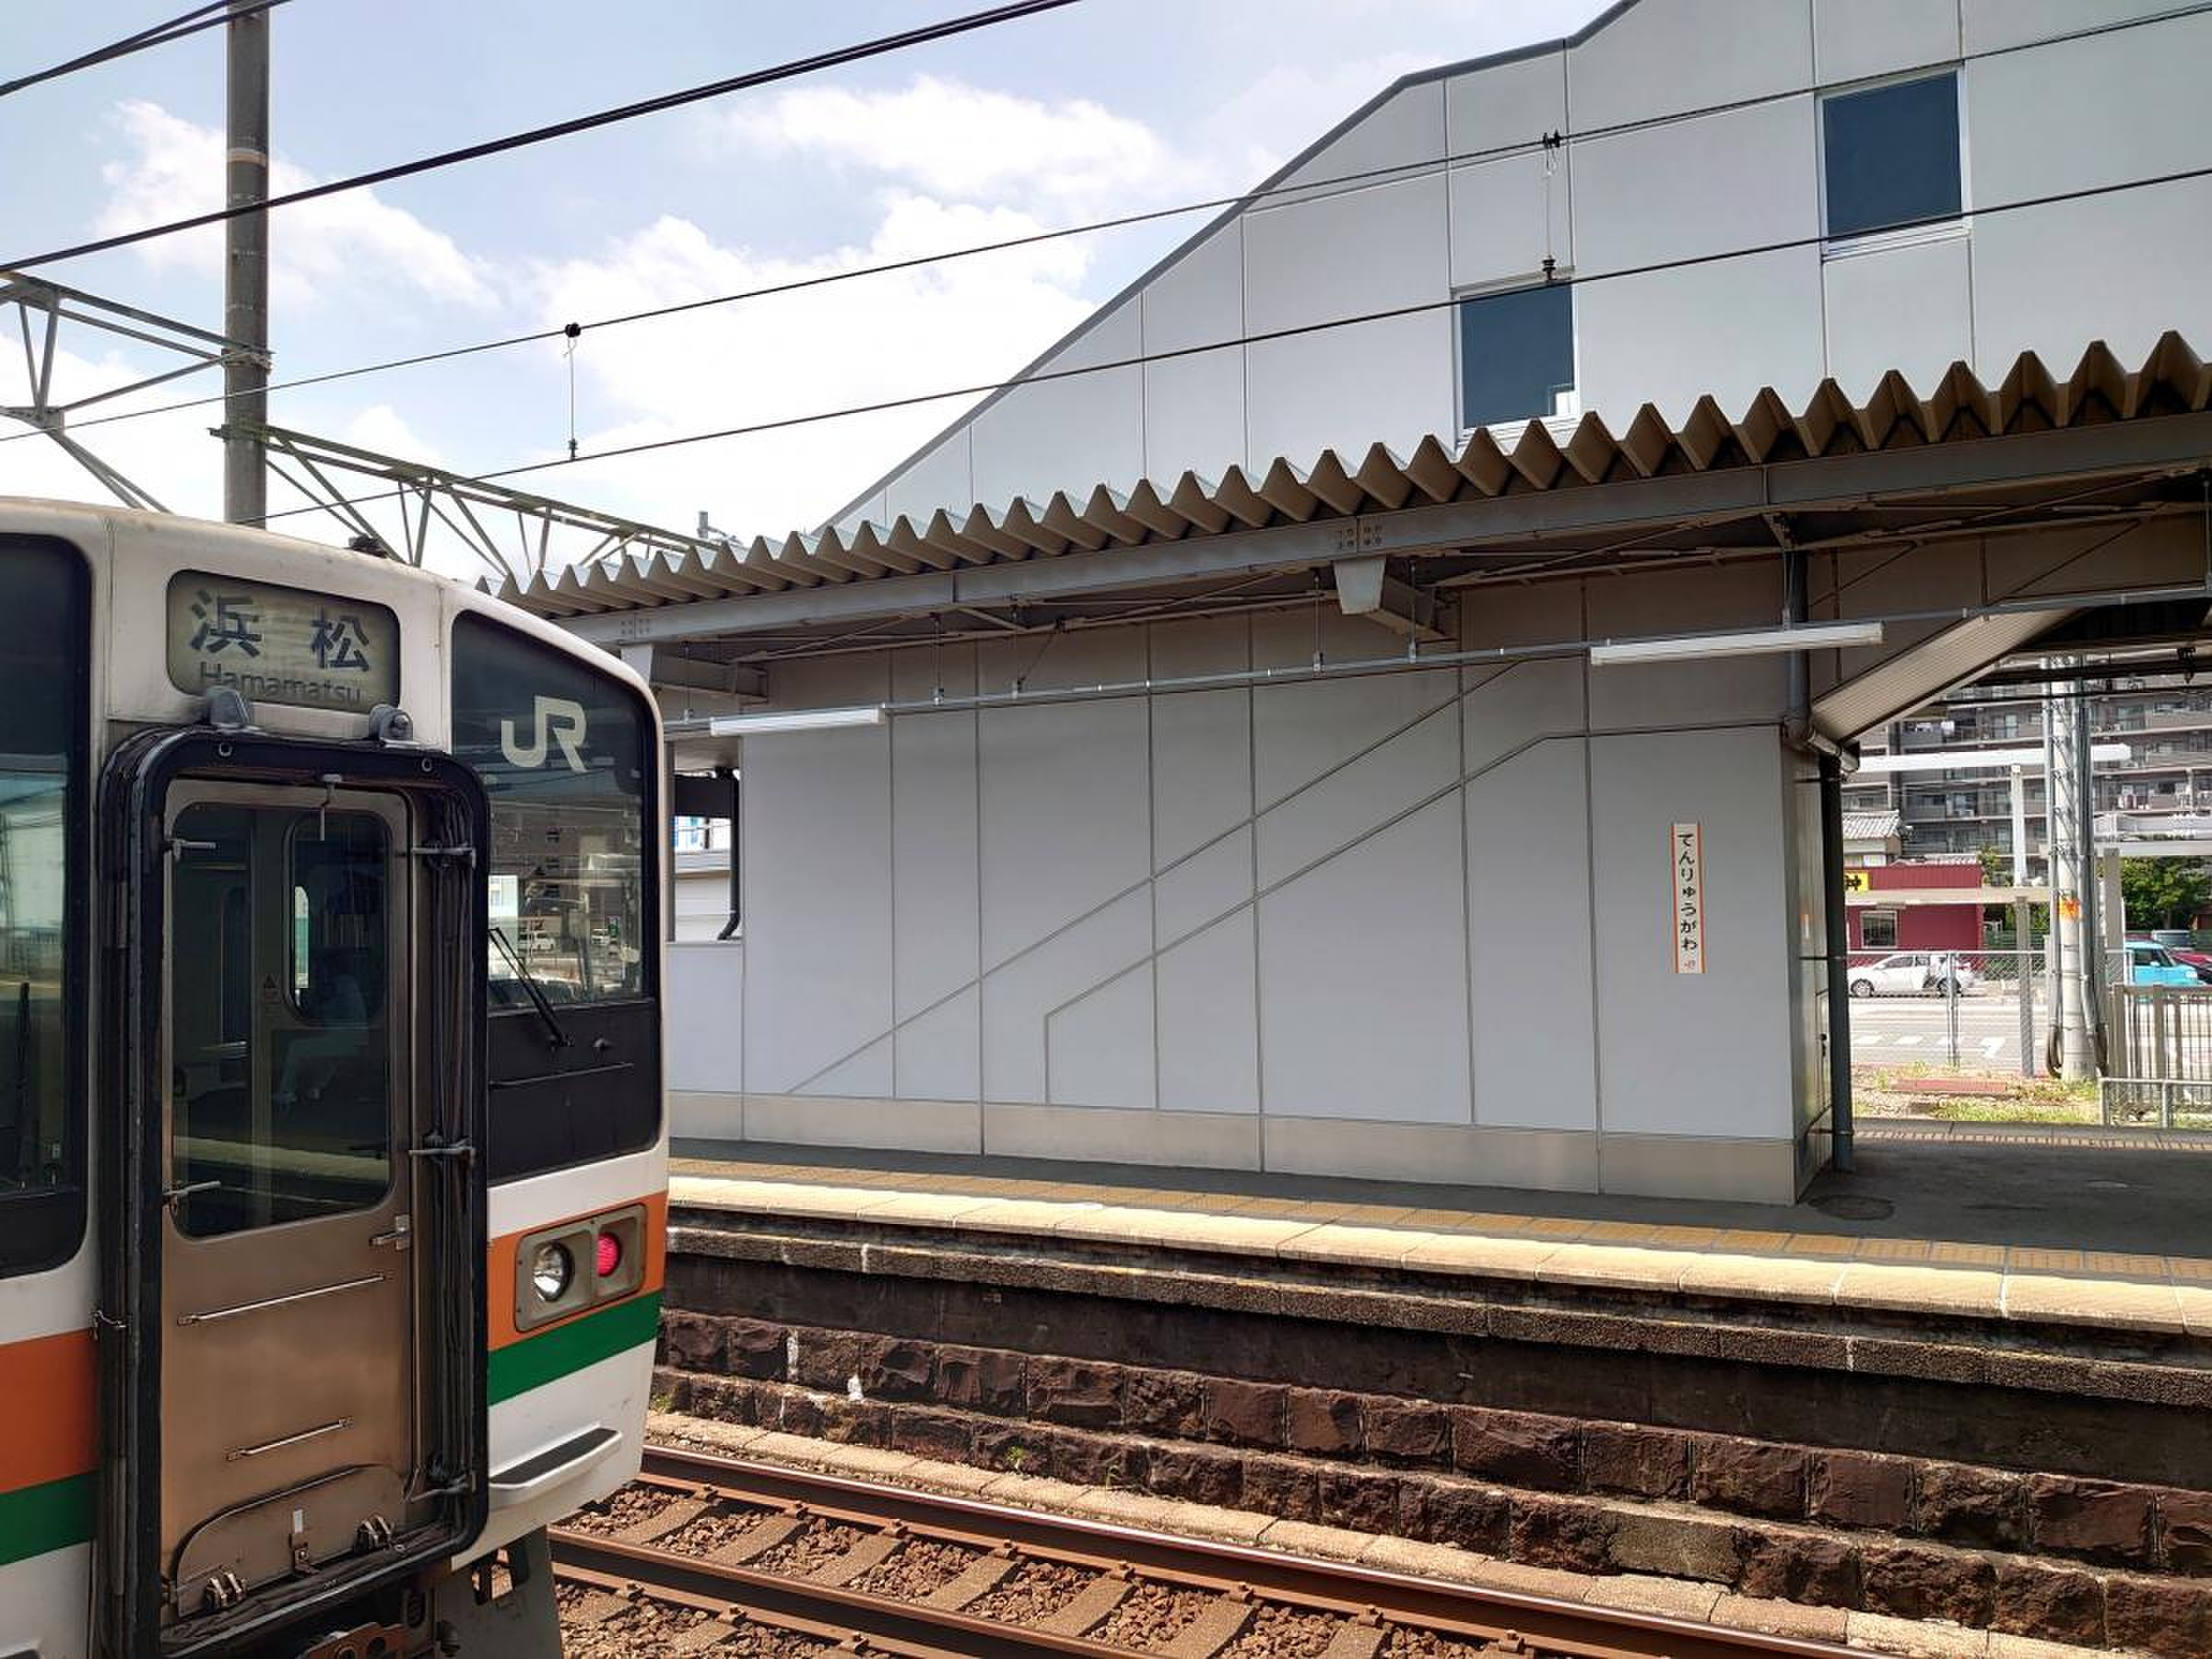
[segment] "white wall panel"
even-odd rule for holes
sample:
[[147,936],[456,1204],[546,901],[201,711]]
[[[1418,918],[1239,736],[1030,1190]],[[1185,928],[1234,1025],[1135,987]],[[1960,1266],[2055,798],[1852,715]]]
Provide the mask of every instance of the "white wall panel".
[[742,1089],[742,1007],[745,946],[733,942],[670,947],[668,954],[666,1012],[666,1088],[673,1091],[735,1093]]
[[904,1018],[980,976],[979,881],[977,860],[977,715],[970,712],[899,717],[889,724],[893,751],[893,861],[896,1017]]
[[1824,86],[1886,75],[1953,59],[1959,55],[1959,18],[1953,0],[1813,0],[1817,79]]
[[[1784,665],[1779,654],[1641,665],[1591,665],[1587,678],[1592,729],[1681,725],[1740,720],[1779,720],[1783,711]],[[1627,577],[1591,583],[1588,601],[1591,638],[1665,637],[1673,632],[1775,626],[1781,620],[1780,557],[1771,564],[1746,564],[1699,572]]]
[[1184,253],[1147,285],[1141,295],[1144,336],[1147,352],[1178,350],[1235,337],[1242,334],[1244,268],[1242,220],[1235,219]]
[[1241,827],[1159,875],[1153,885],[1157,936],[1163,944],[1182,938],[1253,899],[1253,893],[1252,829]]
[[883,500],[887,522],[902,515],[924,527],[934,512],[942,508],[958,520],[980,500],[987,500],[994,508],[1004,506],[1004,499],[989,500],[978,492],[971,465],[972,427],[962,424],[886,483]]
[[[1324,449],[1334,448],[1354,468],[1371,444],[1382,441],[1399,456],[1409,455],[1423,437],[1435,436],[1449,447],[1456,444],[1458,419],[1454,403],[1453,330],[1451,310],[1440,304],[1436,309],[1285,339],[1258,342],[1247,348],[1248,469],[1261,474],[1278,455],[1310,467]],[[1440,265],[1432,299],[1445,299],[1444,274]]]
[[1443,297],[1448,281],[1449,250],[1445,221],[1445,182],[1441,175],[1431,174],[1319,199],[1252,210],[1245,218],[1245,321],[1252,333],[1298,326]]
[[[1239,347],[1148,364],[1145,371],[1146,475],[1165,485],[1191,469],[1214,481],[1245,458],[1244,349]],[[1145,350],[1152,355],[1203,347],[1240,338],[1243,333],[1243,240],[1241,220],[1233,220],[1151,280],[1142,295]]]
[[[1596,910],[1605,940],[1596,960],[1601,1127],[1607,1133],[1783,1138],[1792,1132],[1785,865],[1779,737],[1773,730],[1745,730],[1592,739]],[[1673,889],[1668,838],[1674,822],[1698,822],[1702,830],[1705,879],[1707,972],[1678,976],[1671,969]]]
[[1572,266],[1575,258],[1570,186],[1571,156],[1560,151],[1555,171],[1548,173],[1544,154],[1519,156],[1453,170],[1449,176],[1451,282],[1455,288],[1540,276],[1547,253],[1563,268]]
[[1444,84],[1446,135],[1449,154],[1456,157],[1503,146],[1535,142],[1547,133],[1568,131],[1566,53],[1558,50],[1451,77]]
[[[1253,746],[1258,804],[1268,806],[1446,704],[1455,692],[1455,672],[1440,670],[1260,687],[1253,692]],[[1314,614],[1255,618],[1253,624],[1254,666],[1305,666],[1312,661],[1316,639]],[[1326,610],[1320,612],[1319,645],[1330,661],[1366,660],[1394,653],[1384,634],[1371,625]]]
[[2212,179],[2197,180],[1976,220],[1974,263],[1977,362],[1983,379],[1994,385],[2021,350],[2034,349],[2063,380],[2092,340],[2103,339],[2124,362],[2139,362],[2163,331],[2178,328],[2195,342],[2212,337]]
[[[2197,16],[1973,62],[1966,69],[1967,120],[1972,185],[1969,203],[1981,207],[2212,164],[2212,125],[2203,118],[2204,73],[2212,57],[2212,14]],[[2122,196],[2146,231],[2156,222],[2143,199]]]
[[[877,1041],[890,1029],[891,847],[886,729],[747,738],[743,796],[745,846],[755,851],[746,868],[746,935],[756,969],[745,980],[745,1087],[752,1092],[786,1093]],[[888,1046],[883,1078],[876,1093],[888,1089]]]
[[1158,961],[1159,1106],[1169,1111],[1253,1112],[1258,1110],[1257,1008],[1253,914],[1248,908],[1163,953]]
[[1147,959],[1153,947],[1149,894],[1140,889],[1053,936],[984,978],[982,999],[984,1096],[989,1101],[1046,1103],[1045,1021],[1051,1010]]
[[[1318,189],[1381,169],[1435,160],[1444,154],[1445,124],[1443,84],[1431,80],[1398,91],[1299,167],[1283,182],[1289,186],[1310,185]],[[1316,111],[1315,133],[1325,130],[1330,112]]]
[[1146,962],[1047,1015],[1047,1103],[1124,1109],[1150,1109],[1155,1105],[1154,1074],[1156,1048],[1153,1016],[1154,984],[1151,966]]
[[2174,0],[1959,0],[1966,52],[1980,53],[2050,39],[2054,36],[2128,19],[2147,18],[2177,9]]
[[1581,143],[1573,155],[1577,270],[1593,276],[1697,254],[1754,247],[1819,232],[1814,100],[1808,95]]
[[1584,691],[1585,660],[1578,658],[1525,659],[1497,669],[1466,671],[1467,689],[1463,698],[1463,768],[1468,775],[1482,772],[1540,737],[1581,733],[1585,724]]
[[1184,472],[1194,472],[1209,484],[1219,482],[1231,467],[1245,465],[1249,442],[1245,408],[1246,347],[1236,348],[1147,364],[1144,371],[1146,450],[1143,471],[1166,497]]
[[1787,90],[1811,84],[1811,27],[1808,0],[1641,0],[1569,53],[1570,100],[1576,127],[1584,130]]
[[1885,372],[1898,369],[1915,388],[1933,388],[1954,361],[1973,362],[1970,241],[1964,237],[1945,238],[1867,250],[1826,261],[1822,267],[1830,374],[1853,402],[1865,402]]
[[985,967],[994,966],[1110,898],[1147,879],[1150,870],[1145,708],[1140,699],[984,711],[982,717],[982,948]]
[[893,1038],[888,1034],[819,1074],[794,1092],[833,1099],[882,1098],[893,1094]]
[[1487,1126],[1590,1130],[1596,1123],[1585,742],[1573,739],[1540,744],[1469,785],[1466,794],[1467,879],[1475,1121]]
[[1462,884],[1460,807],[1455,797],[1426,808],[1265,899],[1259,913],[1263,1099],[1267,1114],[1465,1124],[1469,1112],[1464,931],[1458,907],[1435,901]]
[[905,1099],[977,1100],[981,1092],[981,988],[970,985],[935,1006],[912,1015],[894,1035],[894,1093]]
[[1431,714],[1269,809],[1258,818],[1257,874],[1264,888],[1344,850],[1382,824],[1456,783],[1459,738],[1457,717],[1448,701]]
[[1793,408],[1802,407],[1824,374],[1818,250],[1809,247],[1577,287],[1575,296],[1578,365],[1584,409],[1599,411],[1615,431],[1625,431],[1642,403],[1654,402],[1671,422],[1686,419],[1700,394],[1710,392],[1728,418],[1740,418],[1760,387],[1771,383]]
[[1180,858],[1252,815],[1249,739],[1251,694],[1241,688],[1161,696],[1153,701],[1151,740],[1156,859],[1160,865]]
[[[971,423],[974,485],[979,499],[995,509],[1018,496],[1041,502],[1062,489],[1081,500],[1100,482],[1126,491],[1141,477],[1145,469],[1143,369],[1133,366],[1020,386],[986,407]],[[1131,300],[1041,367],[1047,371],[1135,359],[1143,354],[1141,306]]]

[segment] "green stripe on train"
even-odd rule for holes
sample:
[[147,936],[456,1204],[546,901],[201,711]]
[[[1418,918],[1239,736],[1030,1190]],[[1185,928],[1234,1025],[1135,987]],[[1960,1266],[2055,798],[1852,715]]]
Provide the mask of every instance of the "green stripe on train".
[[94,1476],[88,1472],[0,1494],[0,1565],[6,1565],[54,1550],[90,1542],[94,1530]]
[[656,1292],[616,1304],[492,1352],[488,1363],[488,1402],[495,1405],[656,1338],[662,1297]]

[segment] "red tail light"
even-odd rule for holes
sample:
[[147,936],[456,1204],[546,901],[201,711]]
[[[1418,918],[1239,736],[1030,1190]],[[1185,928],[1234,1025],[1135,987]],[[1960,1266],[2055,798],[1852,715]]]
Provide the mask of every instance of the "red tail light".
[[623,1261],[623,1250],[619,1239],[611,1231],[602,1231],[597,1235],[595,1250],[595,1270],[598,1277],[604,1278],[613,1277],[618,1270]]

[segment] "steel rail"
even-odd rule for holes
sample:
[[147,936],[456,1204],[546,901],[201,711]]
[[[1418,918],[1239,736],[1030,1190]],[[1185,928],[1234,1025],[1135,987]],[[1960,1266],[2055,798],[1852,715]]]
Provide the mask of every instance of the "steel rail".
[[[650,1445],[644,1454],[641,1482],[677,1496],[708,1496],[877,1530],[897,1526],[910,1535],[984,1548],[1014,1547],[1031,1557],[1365,1620],[1377,1619],[1478,1641],[1520,1642],[1586,1659],[1738,1659],[1753,1653],[1844,1659],[1853,1650],[1817,1641],[1735,1630],[1664,1616],[1613,1609],[1525,1593],[1449,1583],[1354,1564],[1317,1560],[1264,1547],[1191,1538],[739,1459]],[[723,1568],[695,1557],[676,1559],[702,1574],[696,1584],[800,1593],[818,1619],[833,1604],[878,1607],[873,1596]],[[1121,1650],[1045,1632],[969,1620],[965,1624],[932,1623],[940,1640],[959,1632],[986,1639],[975,1652],[1112,1653]],[[661,1563],[656,1551],[557,1531],[556,1558],[605,1571]],[[900,1616],[946,1619],[942,1611],[894,1602]],[[929,1640],[917,1626],[900,1640]]]

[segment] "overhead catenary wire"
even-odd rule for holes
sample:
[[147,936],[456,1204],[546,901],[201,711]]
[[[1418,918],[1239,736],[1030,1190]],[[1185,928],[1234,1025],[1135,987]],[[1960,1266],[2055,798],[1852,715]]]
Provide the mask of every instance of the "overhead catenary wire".
[[209,3],[45,69],[0,82],[0,98],[13,94],[240,19],[269,11],[288,2],[286,0],[209,0]]
[[1079,0],[1009,0],[1006,4],[829,50],[797,59],[426,156],[188,217],[1,262],[0,269],[20,272],[139,243],[440,170],[761,87],[948,39],[1077,4]]
[[[1122,214],[955,248],[870,264],[579,322],[557,325],[273,382],[268,393],[301,389],[455,359],[640,323],[1138,226],[1203,212],[1248,207],[1279,196],[1296,195],[1300,201],[1326,200],[1379,183],[1412,181],[1456,167],[1542,153],[1552,169],[1562,152],[1581,144],[1643,132],[1817,94],[1823,88],[1810,84],[1618,123],[1457,151],[1418,160],[1378,166],[1312,181],[1286,182],[1248,191]],[[2212,12],[2212,0],[2194,1],[2141,17],[2106,21],[2042,39],[1989,48],[1896,70],[1896,76],[1911,76]],[[74,422],[72,431],[226,404],[233,394],[219,393]],[[41,435],[26,431],[0,434],[0,445]]]
[[[1480,297],[1455,296],[1252,333],[1157,352],[1135,354],[1065,369],[1033,371],[1010,379],[974,383],[598,450],[466,475],[475,481],[488,482],[576,465],[802,427],[1106,373],[1481,303]],[[1559,285],[1579,288],[1821,245],[1835,239],[1818,233],[1562,278]],[[1982,218],[2212,177],[2212,164],[2149,177],[2059,192],[1973,208],[1971,218]],[[406,496],[406,489],[392,489],[270,512],[257,522],[263,524],[340,507],[356,507]],[[1880,227],[1881,233],[1903,232],[1955,222],[1960,216],[1943,213]]]

